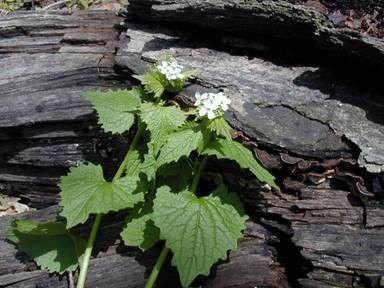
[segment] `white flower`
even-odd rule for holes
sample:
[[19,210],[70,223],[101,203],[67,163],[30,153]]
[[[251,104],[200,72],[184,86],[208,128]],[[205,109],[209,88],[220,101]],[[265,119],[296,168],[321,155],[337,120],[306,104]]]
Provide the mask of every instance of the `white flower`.
[[183,66],[179,65],[174,59],[170,59],[168,60],[164,60],[160,62],[157,66],[157,68],[161,74],[163,74],[168,80],[172,80],[181,79],[185,78],[183,74],[182,73]]
[[195,97],[196,99],[195,106],[197,106],[201,105],[202,101],[206,100],[208,97],[208,93],[205,93],[201,94],[198,92],[196,92]]
[[229,98],[225,96],[223,92],[217,93],[205,93],[201,94],[198,92],[196,92],[195,97],[196,98],[195,105],[197,108],[199,116],[203,117],[206,116],[210,119],[214,119],[218,116],[222,115],[224,111],[228,110],[230,102],[231,102]]

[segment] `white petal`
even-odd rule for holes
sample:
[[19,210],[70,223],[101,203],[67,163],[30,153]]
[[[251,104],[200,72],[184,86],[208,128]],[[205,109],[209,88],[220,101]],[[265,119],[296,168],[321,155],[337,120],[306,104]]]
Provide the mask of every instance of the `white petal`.
[[198,112],[200,116],[202,116],[206,115],[208,111],[207,110],[204,106],[200,108]]
[[220,107],[219,106],[222,102],[220,98],[218,97],[213,97],[212,102],[212,104],[216,106],[216,107]]
[[227,97],[225,97],[222,102],[224,104],[225,104],[229,105],[231,102],[231,100]]
[[221,104],[220,106],[223,111],[227,111],[229,108],[230,107],[226,104]]
[[220,103],[218,103],[214,102],[209,99],[205,100],[204,99],[203,105],[209,109],[211,110],[215,110],[219,108]]
[[212,104],[212,101],[209,99],[204,99],[202,102],[203,106],[207,108],[210,108]]
[[209,110],[207,114],[208,119],[214,119],[216,117],[215,113],[211,110]]

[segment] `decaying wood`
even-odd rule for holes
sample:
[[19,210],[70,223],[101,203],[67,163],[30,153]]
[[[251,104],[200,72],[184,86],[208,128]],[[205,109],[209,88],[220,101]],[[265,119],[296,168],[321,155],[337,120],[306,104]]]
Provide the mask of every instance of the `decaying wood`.
[[[136,249],[132,249],[123,246],[118,238],[124,222],[124,215],[116,215],[103,220],[95,249],[97,257],[91,260],[87,282],[87,287],[143,287],[145,283],[145,278],[150,272],[151,267],[155,262],[161,247],[156,247],[147,253],[141,253]],[[235,285],[257,285],[271,287],[289,287],[283,269],[275,259],[276,251],[269,243],[275,241],[274,235],[258,224],[248,221],[244,239],[240,241],[238,250],[231,253],[229,262],[219,265],[215,276],[205,280],[207,287],[229,287],[228,284]],[[22,254],[18,253],[14,245],[5,240],[6,232],[12,220],[18,218],[44,222],[57,219],[57,214],[60,209],[56,206],[39,210],[23,213],[17,216],[0,217],[0,285],[7,287],[69,287],[69,280],[68,275],[61,276],[51,275],[44,271],[37,270],[37,267]],[[159,280],[161,287],[179,287],[176,270],[172,269],[166,271]],[[85,236],[90,231],[79,231]]]
[[[0,41],[0,49],[3,56],[0,60],[5,68],[0,74],[0,86],[2,103],[8,103],[0,108],[0,179],[2,192],[17,196],[34,208],[51,207],[18,215],[0,218],[0,285],[8,287],[69,287],[69,279],[67,275],[59,277],[40,270],[22,254],[18,254],[14,246],[4,239],[11,220],[19,217],[41,221],[48,221],[57,217],[59,207],[50,205],[57,203],[57,182],[60,176],[64,175],[69,167],[85,161],[100,162],[114,169],[125,144],[124,139],[101,134],[90,106],[80,95],[81,91],[127,86],[126,75],[115,73],[113,59],[119,31],[116,27],[122,20],[111,13],[101,12],[76,12],[72,13],[50,12],[9,15],[0,21],[0,32],[3,37]],[[107,219],[104,223],[98,242],[97,257],[91,261],[90,276],[87,281],[88,287],[142,287],[160,247],[148,254],[142,255],[136,250],[125,248],[119,243],[110,241],[118,238],[124,216],[117,219]],[[218,287],[228,280],[228,271],[237,270],[236,277],[231,277],[233,283],[258,283],[263,286],[279,286],[287,282],[283,268],[274,259],[275,249],[258,236],[262,232],[268,241],[274,236],[258,224],[250,223],[249,236],[241,243],[238,251],[233,253],[234,262],[221,264],[215,279],[209,279],[210,287]],[[163,287],[176,287],[178,282],[176,272],[172,270],[160,279]],[[255,280],[254,271],[259,271],[264,276]],[[168,277],[173,277],[174,281],[170,284]]]
[[[91,106],[79,95],[83,91],[99,88],[104,89],[117,86],[125,86],[113,71],[114,57],[119,30],[114,27],[119,24],[121,19],[112,14],[101,12],[75,12],[71,14],[63,12],[19,13],[0,18],[0,40],[1,62],[4,68],[0,74],[0,87],[2,103],[0,110],[0,189],[17,194],[34,207],[45,207],[56,202],[57,189],[55,185],[59,176],[66,172],[65,168],[85,160],[96,161],[101,158],[96,148],[100,145],[100,135],[93,119]],[[105,141],[113,141],[106,136]]]
[[[0,96],[3,104],[0,108],[0,192],[20,197],[26,203],[38,210],[0,218],[0,287],[69,287],[67,274],[61,277],[40,270],[5,239],[6,230],[12,220],[18,217],[43,221],[57,218],[60,209],[57,205],[57,182],[70,166],[86,161],[101,162],[111,174],[116,167],[126,144],[126,138],[101,133],[90,105],[79,95],[82,91],[99,88],[126,87],[131,85],[127,79],[130,74],[142,72],[165,52],[170,51],[181,64],[199,69],[199,74],[181,95],[183,103],[191,101],[196,90],[224,91],[232,98],[232,106],[226,118],[236,130],[233,134],[255,151],[261,161],[276,174],[282,191],[273,191],[255,181],[248,173],[237,174],[229,163],[213,163],[203,181],[226,181],[241,197],[252,220],[248,221],[245,237],[239,244],[239,250],[231,252],[229,259],[216,266],[210,276],[197,279],[196,286],[209,287],[382,287],[384,272],[384,207],[380,201],[383,197],[384,129],[382,89],[347,79],[333,69],[302,63],[286,65],[242,52],[227,53],[218,38],[206,39],[191,29],[181,30],[127,22],[128,31],[119,32],[121,19],[110,12],[47,12],[14,14],[0,20],[0,61],[6,69],[0,70]],[[159,246],[145,253],[123,246],[118,237],[126,212],[122,211],[104,220],[87,282],[89,287],[142,287],[159,251]],[[177,272],[167,267],[159,279],[160,287],[177,287]],[[178,7],[177,1],[158,1],[158,5],[150,11],[159,11],[165,7],[166,13]],[[179,8],[168,21],[177,21],[184,8]],[[78,230],[85,237],[90,227],[86,225]],[[139,6],[150,1],[130,1]],[[142,15],[147,15],[149,8],[143,6]],[[226,10],[231,20],[234,10]],[[312,21],[304,27],[314,27]]]
[[[288,1],[280,0],[276,1],[266,0],[257,1],[235,0],[220,0],[216,1],[194,0],[189,1],[177,0],[131,0],[128,11],[131,16],[147,21],[155,21],[161,23],[178,23],[178,27],[188,25],[194,29],[203,28],[200,33],[204,34],[208,28],[208,33],[217,36],[217,32],[212,32],[212,29],[226,32],[221,38],[222,45],[252,48],[259,52],[265,52],[267,48],[264,41],[256,39],[266,36],[284,40],[282,46],[286,46],[289,42],[294,42],[298,47],[303,46],[307,49],[318,49],[326,58],[347,65],[352,63],[352,67],[357,65],[369,69],[384,71],[384,46],[381,40],[353,30],[335,27],[322,10],[327,8],[318,1]],[[384,6],[382,1],[343,1],[321,1],[326,4],[341,6],[344,10],[351,8],[372,5],[379,8],[378,13],[383,13]],[[294,4],[289,2],[302,2],[303,5]],[[248,38],[252,41],[242,41],[241,38]],[[310,5],[306,2],[317,2],[317,4]]]
[[150,61],[155,61],[166,51],[171,51],[183,65],[200,69],[195,84],[189,87],[185,93],[192,95],[196,89],[213,88],[225,90],[232,100],[231,110],[227,116],[233,127],[244,132],[259,142],[277,149],[282,149],[309,157],[331,158],[351,157],[354,149],[344,138],[360,148],[359,164],[375,174],[384,170],[384,133],[382,127],[384,121],[382,112],[383,104],[382,92],[379,87],[373,88],[362,86],[327,67],[296,64],[281,64],[255,57],[250,58],[245,55],[234,55],[227,52],[211,49],[194,44],[189,40],[198,41],[191,33],[152,28],[130,22],[126,36],[121,35],[120,46],[116,59],[117,64],[139,73],[145,69]]

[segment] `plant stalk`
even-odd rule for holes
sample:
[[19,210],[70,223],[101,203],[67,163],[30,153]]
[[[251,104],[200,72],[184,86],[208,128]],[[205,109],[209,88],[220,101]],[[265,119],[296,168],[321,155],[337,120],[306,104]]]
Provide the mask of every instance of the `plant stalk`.
[[[84,254],[82,262],[80,266],[80,271],[78,280],[76,288],[84,288],[90,259],[95,241],[96,237],[100,224],[103,214],[97,214],[94,221]],[[124,158],[112,180],[112,182],[116,181],[120,178],[124,171],[126,167],[126,163],[130,154],[135,148],[140,137],[144,130],[144,126],[139,122],[137,131],[131,144],[129,149]]]
[[[153,288],[161,269],[164,262],[169,252],[169,248],[167,248],[164,244],[164,246],[160,254],[146,283],[145,288]],[[193,180],[190,188],[190,192],[194,194],[196,193],[197,187],[203,172],[208,159],[209,158],[205,155],[200,163]]]
[[90,235],[90,236],[87,243],[86,249],[84,253],[82,264],[81,264],[79,277],[76,288],[83,288],[85,284],[88,269],[90,258],[93,248],[99,226],[102,218],[102,214],[97,214],[94,221]]
[[145,288],[152,288],[154,285],[156,281],[161,269],[164,262],[168,254],[169,250],[170,249],[165,246],[164,246],[160,254],[146,283]]
[[205,155],[200,163],[196,173],[194,176],[194,178],[192,184],[190,188],[190,192],[194,194],[195,194],[201,177],[208,159],[207,155]]
[[123,173],[126,167],[125,166],[130,154],[135,148],[139,139],[140,139],[141,135],[143,132],[145,127],[139,121],[138,128],[138,129],[131,144],[129,149],[124,158],[115,175],[112,180],[112,182],[113,182],[119,179]]

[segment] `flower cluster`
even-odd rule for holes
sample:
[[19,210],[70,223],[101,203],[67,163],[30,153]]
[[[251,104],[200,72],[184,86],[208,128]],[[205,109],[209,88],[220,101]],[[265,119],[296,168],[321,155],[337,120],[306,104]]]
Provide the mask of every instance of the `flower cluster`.
[[157,68],[160,72],[162,74],[169,80],[184,79],[185,77],[182,73],[183,66],[179,65],[174,59],[170,59],[168,60],[164,60],[160,62],[161,63],[157,65]]
[[225,96],[223,92],[217,93],[206,93],[200,94],[198,91],[195,95],[196,100],[195,105],[198,110],[198,112],[201,117],[206,116],[210,119],[213,119],[218,116],[222,115],[224,111],[228,110],[228,106],[231,102],[229,98]]

